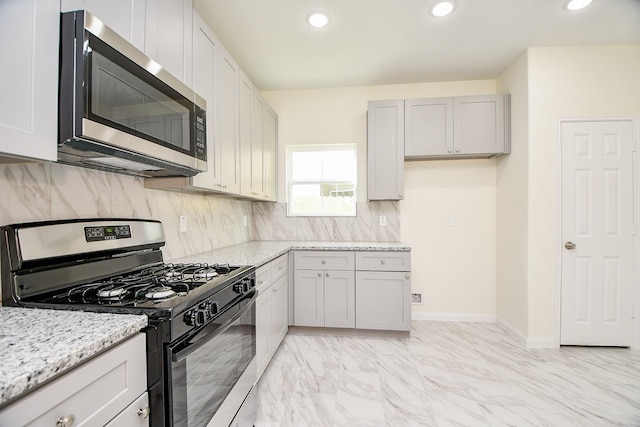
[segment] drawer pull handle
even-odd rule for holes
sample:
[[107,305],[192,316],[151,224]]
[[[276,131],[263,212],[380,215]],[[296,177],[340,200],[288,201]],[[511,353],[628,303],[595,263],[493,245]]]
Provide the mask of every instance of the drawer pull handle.
[[57,420],[56,425],[56,427],[70,427],[74,424],[75,420],[75,416],[72,414],[65,417],[61,417]]
[[323,265],[326,264],[326,260],[322,260],[321,262]]
[[144,419],[146,419],[150,414],[150,407],[147,406],[146,408],[138,410],[137,414]]
[[382,260],[380,261],[383,266],[385,264],[385,260]]

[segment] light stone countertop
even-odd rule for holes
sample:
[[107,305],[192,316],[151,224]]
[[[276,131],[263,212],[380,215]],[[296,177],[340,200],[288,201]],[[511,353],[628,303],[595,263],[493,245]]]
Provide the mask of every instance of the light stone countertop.
[[411,251],[410,247],[402,243],[396,242],[338,242],[316,241],[250,241],[242,243],[192,255],[176,259],[170,262],[176,262],[225,263],[233,265],[243,265],[260,266],[291,250],[321,250],[344,251]]
[[106,349],[134,335],[147,325],[147,317],[143,315],[131,315],[58,310],[50,310],[0,306],[0,407],[41,385],[80,363],[89,359]]

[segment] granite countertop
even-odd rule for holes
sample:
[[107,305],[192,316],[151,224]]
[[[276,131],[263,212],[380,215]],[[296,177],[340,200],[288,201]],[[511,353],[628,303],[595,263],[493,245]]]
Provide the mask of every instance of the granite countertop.
[[410,247],[402,243],[396,242],[338,242],[316,241],[250,241],[242,243],[192,255],[173,260],[172,262],[228,263],[232,265],[243,265],[260,266],[291,250],[324,250],[343,251],[347,250],[356,251],[411,251]]
[[147,325],[147,317],[143,315],[130,315],[12,307],[0,307],[0,407],[82,362],[137,333]]

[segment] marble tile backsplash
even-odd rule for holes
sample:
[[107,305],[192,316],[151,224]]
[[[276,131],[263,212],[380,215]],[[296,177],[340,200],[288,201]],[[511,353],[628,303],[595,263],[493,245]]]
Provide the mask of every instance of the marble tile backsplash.
[[[243,216],[247,215],[248,225],[252,224],[252,208],[250,202],[216,197],[146,189],[141,178],[52,163],[31,163],[0,165],[0,225],[25,222],[73,218],[116,217],[147,218],[160,220],[163,224],[166,236],[166,245],[163,249],[164,259],[169,260],[225,246],[252,240],[251,226],[244,226]],[[179,233],[179,215],[188,215],[187,232]]]
[[[253,240],[305,240],[328,241],[362,241],[395,242],[400,241],[400,218],[397,201],[373,201],[369,202],[358,202],[356,207],[357,217],[288,217],[286,203],[253,203]],[[379,219],[382,215],[386,216],[387,226],[379,226]]]

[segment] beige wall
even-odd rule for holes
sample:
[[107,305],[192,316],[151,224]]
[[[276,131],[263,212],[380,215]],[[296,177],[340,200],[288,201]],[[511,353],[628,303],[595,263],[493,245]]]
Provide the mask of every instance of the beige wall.
[[558,122],[560,118],[581,117],[626,116],[640,117],[640,45],[596,46],[541,48],[531,48],[528,52],[530,138],[529,143],[529,282],[528,299],[529,313],[528,336],[532,339],[552,338],[555,332],[554,317],[557,313],[554,297],[558,269],[557,256],[559,249],[556,238],[558,230],[559,193],[558,182]]
[[528,244],[529,236],[528,231],[529,135],[528,54],[524,53],[511,64],[498,79],[498,93],[511,93],[511,133],[512,147],[511,154],[497,159],[497,247],[496,315],[499,321],[505,323],[523,337],[528,336]]
[[[413,305],[414,317],[441,317],[491,320],[495,314],[495,253],[496,219],[495,160],[460,160],[456,161],[418,162],[405,163],[405,199],[399,205],[401,240],[412,246],[412,290],[423,292],[424,305]],[[366,113],[368,100],[466,95],[496,93],[496,82],[492,80],[339,88],[310,90],[265,92],[264,97],[279,115],[279,198],[282,203],[286,200],[285,178],[285,150],[287,145],[341,143],[356,143],[358,148],[358,200],[366,201]],[[451,215],[457,215],[459,226],[449,226]]]

